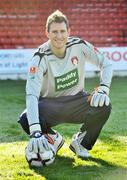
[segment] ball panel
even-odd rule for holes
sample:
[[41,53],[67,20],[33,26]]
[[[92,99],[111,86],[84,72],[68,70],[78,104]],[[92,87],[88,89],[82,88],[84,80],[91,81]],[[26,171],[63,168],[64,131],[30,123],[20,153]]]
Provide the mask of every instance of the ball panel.
[[54,152],[52,150],[48,151],[43,152],[45,153],[40,153],[30,152],[26,146],[25,152],[25,156],[28,163],[30,167],[42,167],[46,165],[46,166],[52,164],[54,162],[55,158]]
[[29,162],[29,165],[32,167],[43,167],[43,163],[41,161],[37,160],[31,160],[33,161]]

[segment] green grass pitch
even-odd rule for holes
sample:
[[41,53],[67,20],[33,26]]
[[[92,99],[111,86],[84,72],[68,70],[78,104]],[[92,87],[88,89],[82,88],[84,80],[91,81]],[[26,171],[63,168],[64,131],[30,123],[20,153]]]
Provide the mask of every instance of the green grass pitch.
[[[68,147],[71,140],[72,135],[79,130],[80,125],[69,124],[59,125],[54,128],[64,135],[65,139],[65,144],[58,153],[55,162],[51,165],[47,167],[38,169],[39,168],[30,169],[25,159],[24,154],[24,149],[29,139],[27,135],[22,130],[17,122],[19,115],[25,107],[25,81],[0,81],[0,180],[127,180],[127,77],[113,78],[110,94],[112,105],[112,112],[110,117],[108,121],[104,127],[95,145],[91,151],[92,159],[86,160],[82,160],[76,157],[73,152],[70,151]],[[87,79],[86,82],[87,90],[91,91],[99,82],[97,78],[92,79]]]

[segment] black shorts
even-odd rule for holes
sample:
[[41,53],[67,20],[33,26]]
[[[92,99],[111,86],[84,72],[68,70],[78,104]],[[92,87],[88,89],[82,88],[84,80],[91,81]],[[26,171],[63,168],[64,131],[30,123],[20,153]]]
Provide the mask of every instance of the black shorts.
[[[45,133],[52,133],[54,132],[51,127],[55,126],[62,123],[72,123],[79,124],[83,123],[80,129],[81,132],[86,132],[85,136],[82,141],[81,143],[85,148],[89,150],[92,149],[92,148],[96,141],[100,133],[102,128],[107,120],[110,114],[111,110],[111,103],[109,106],[97,107],[91,107],[88,98],[90,94],[83,92],[81,92],[73,96],[68,96],[53,98],[41,98],[40,97],[38,107],[39,105],[39,118],[42,132]],[[27,116],[27,111],[24,111],[21,115],[19,121],[19,122],[24,130],[27,134],[30,134]]]

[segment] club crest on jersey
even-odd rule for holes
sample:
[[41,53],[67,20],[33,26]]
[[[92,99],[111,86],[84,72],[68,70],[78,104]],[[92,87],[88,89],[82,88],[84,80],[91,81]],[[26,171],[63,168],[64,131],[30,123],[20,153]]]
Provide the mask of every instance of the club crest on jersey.
[[78,65],[78,60],[77,56],[75,56],[71,58],[72,64],[76,66]]
[[30,79],[34,79],[35,78],[35,74],[37,71],[37,67],[33,66],[31,66],[29,70],[30,78]]

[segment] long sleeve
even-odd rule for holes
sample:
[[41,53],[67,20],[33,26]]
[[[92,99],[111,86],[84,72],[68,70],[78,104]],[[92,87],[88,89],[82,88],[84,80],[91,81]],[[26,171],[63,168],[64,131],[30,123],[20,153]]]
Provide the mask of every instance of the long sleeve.
[[41,89],[43,82],[43,75],[45,70],[43,64],[40,64],[40,57],[37,55],[33,57],[30,63],[28,75],[26,86],[26,103],[27,111],[27,115],[29,126],[36,124],[37,131],[38,130],[40,130],[39,119],[38,105],[38,101],[40,94]]
[[87,44],[83,44],[83,51],[87,61],[90,63],[91,63],[97,66],[100,70],[100,84],[104,84],[108,86],[110,86],[112,78],[112,64],[110,60],[102,53],[96,48],[94,46],[87,42],[84,42]]

